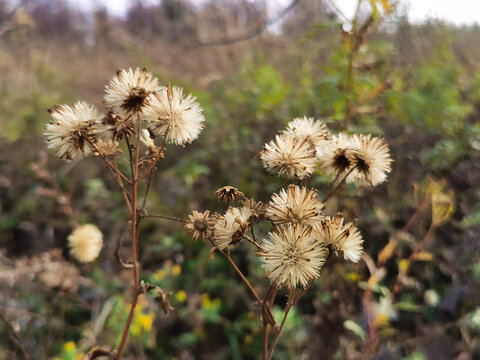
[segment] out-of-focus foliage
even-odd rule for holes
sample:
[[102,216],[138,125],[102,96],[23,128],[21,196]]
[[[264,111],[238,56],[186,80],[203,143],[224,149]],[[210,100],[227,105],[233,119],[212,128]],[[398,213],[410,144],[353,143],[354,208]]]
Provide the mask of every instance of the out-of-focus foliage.
[[[88,18],[58,1],[24,1],[25,8],[10,9],[5,1],[0,3],[0,145],[0,310],[1,316],[0,358],[20,358],[25,351],[41,358],[77,359],[97,345],[107,349],[118,344],[130,297],[130,271],[121,268],[114,256],[120,239],[126,238],[126,212],[118,206],[123,200],[100,162],[93,158],[65,164],[48,157],[42,134],[49,106],[82,98],[100,105],[104,85],[118,67],[146,66],[164,82],[178,83],[197,96],[205,110],[206,126],[198,141],[184,149],[167,148],[168,156],[159,166],[147,206],[150,212],[185,218],[191,209],[213,208],[226,209],[213,198],[215,189],[231,184],[250,196],[264,201],[284,183],[267,175],[256,157],[265,142],[294,117],[306,115],[322,119],[333,129],[382,134],[390,145],[395,162],[387,184],[373,190],[344,188],[339,205],[349,218],[357,218],[375,271],[372,275],[364,262],[356,265],[333,261],[287,320],[276,354],[277,359],[325,357],[339,359],[358,358],[361,352],[384,358],[460,358],[480,353],[479,309],[480,147],[480,31],[478,27],[455,28],[436,22],[414,25],[398,14],[388,15],[392,1],[366,1],[364,21],[371,13],[375,26],[388,17],[386,24],[366,37],[356,53],[340,20],[326,3],[302,0],[282,22],[283,33],[263,33],[251,40],[223,46],[203,45],[233,31],[246,34],[259,21],[258,13],[249,2],[210,2],[196,10],[186,2],[163,0],[159,6],[133,5],[126,19],[114,19],[101,9]],[[199,240],[193,242],[178,224],[155,219],[144,222],[140,238],[141,279],[170,292],[169,299],[176,310],[165,316],[154,299],[143,298],[131,328],[131,345],[127,351],[130,358],[181,359],[205,357],[223,359],[255,358],[261,351],[261,331],[258,310],[227,263],[217,254],[209,261],[209,248]],[[105,234],[105,246],[98,261],[88,265],[76,264],[67,252],[66,237],[77,223],[95,223]],[[232,254],[252,283],[267,284],[255,255],[240,248]],[[328,189],[328,179],[318,171],[311,184],[322,193]],[[129,259],[129,243],[119,250],[122,258]],[[274,316],[281,318],[282,303],[279,299]],[[401,277],[401,291],[393,290]],[[24,348],[15,343],[14,333]]]

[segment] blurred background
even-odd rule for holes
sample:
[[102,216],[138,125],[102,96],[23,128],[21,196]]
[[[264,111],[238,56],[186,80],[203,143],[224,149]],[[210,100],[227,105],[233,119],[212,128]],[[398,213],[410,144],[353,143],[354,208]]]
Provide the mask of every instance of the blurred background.
[[[206,126],[199,139],[185,148],[169,146],[154,178],[147,208],[152,212],[184,218],[194,209],[224,211],[226,205],[218,203],[213,194],[220,186],[233,185],[250,197],[266,202],[284,181],[267,175],[256,156],[264,144],[296,116],[311,116],[326,122],[333,131],[346,130],[385,136],[395,162],[387,183],[370,190],[346,187],[327,204],[329,216],[342,209],[347,219],[357,218],[365,241],[366,261],[355,264],[334,258],[312,288],[289,316],[276,352],[275,359],[480,359],[480,66],[480,12],[476,1],[395,1],[391,0],[195,1],[182,0],[116,1],[5,0],[0,2],[0,305],[0,359],[81,359],[94,345],[108,349],[118,343],[129,308],[131,272],[122,269],[113,255],[120,239],[128,239],[128,215],[121,196],[100,160],[93,157],[65,164],[47,151],[42,133],[49,118],[46,108],[83,99],[102,108],[104,87],[118,68],[146,67],[164,83],[178,84],[195,95],[205,110]],[[154,300],[143,297],[132,327],[126,359],[256,359],[261,352],[261,322],[248,293],[226,261],[219,255],[209,260],[209,246],[186,235],[181,224],[157,219],[143,221],[140,237],[141,278],[169,292],[175,311],[165,316]],[[104,248],[97,261],[82,266],[69,256],[66,239],[77,224],[94,223],[104,232]],[[261,293],[269,286],[252,249],[240,247],[233,252],[236,262]],[[309,183],[324,194],[329,180],[318,170]],[[286,296],[280,292],[274,312],[280,320]],[[122,257],[128,258],[130,248],[127,240]],[[266,225],[259,236],[270,230]]]

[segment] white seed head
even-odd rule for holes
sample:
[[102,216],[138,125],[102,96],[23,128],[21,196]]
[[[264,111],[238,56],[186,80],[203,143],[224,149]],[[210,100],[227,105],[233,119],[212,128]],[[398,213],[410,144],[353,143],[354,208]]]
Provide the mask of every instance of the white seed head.
[[258,254],[263,262],[262,265],[266,272],[266,277],[272,281],[277,286],[285,286],[288,288],[307,287],[310,282],[318,278],[321,269],[326,260],[327,250],[314,238],[311,227],[300,225],[290,225],[286,226],[276,226],[274,230],[264,239],[261,245],[263,251]]
[[57,157],[68,161],[72,160],[75,156],[82,157],[91,152],[91,147],[90,142],[95,143],[98,136],[97,127],[101,122],[104,116],[92,105],[85,102],[76,102],[73,106],[63,105],[56,105],[48,110],[51,117],[51,122],[47,125],[44,133],[49,148],[54,150]]
[[144,111],[145,120],[147,128],[154,134],[158,136],[166,135],[169,142],[179,145],[190,143],[197,138],[204,127],[203,124],[205,120],[202,107],[196,102],[196,98],[190,94],[184,96],[182,88],[175,86],[172,87],[168,86],[152,93],[148,100],[149,104]]
[[311,117],[309,118],[305,116],[304,118],[295,118],[287,125],[287,129],[283,133],[288,133],[297,135],[297,136],[306,138],[311,144],[314,148],[323,146],[323,143],[332,139],[332,135],[324,123],[315,119]]
[[103,236],[101,231],[94,225],[90,224],[86,224],[78,227],[67,237],[71,255],[75,257],[79,261],[85,263],[94,261],[98,256],[103,245]]
[[363,239],[354,221],[344,224],[343,213],[338,213],[334,218],[326,217],[315,227],[315,235],[321,243],[332,246],[335,251],[343,253],[345,260],[349,260],[353,262],[358,262],[360,259],[363,252]]
[[245,232],[248,228],[249,220],[252,215],[252,211],[246,207],[240,208],[229,207],[229,208],[224,215],[217,215],[214,225],[213,236],[213,240],[216,246],[221,250],[225,249],[230,245],[235,245],[240,242]]
[[391,170],[392,159],[391,159],[388,146],[384,139],[379,137],[372,137],[370,135],[354,134],[351,139],[352,147],[356,149],[353,153],[355,168],[352,173],[352,174],[347,177],[347,182],[354,183],[360,186],[375,186],[386,181],[387,175]]
[[264,149],[260,154],[260,158],[265,168],[271,173],[281,176],[285,176],[291,179],[297,178],[302,179],[311,175],[315,168],[316,158],[316,154],[315,150],[306,138],[299,137],[293,134],[283,134],[275,136],[275,139],[264,145]]
[[325,206],[318,197],[316,190],[294,185],[290,185],[286,190],[282,189],[278,194],[274,193],[270,202],[267,206],[266,217],[275,224],[299,224],[312,225],[320,221],[323,217],[323,212]]
[[354,160],[353,155],[354,147],[350,136],[345,133],[340,133],[333,136],[330,141],[325,141],[316,147],[317,155],[320,166],[326,173],[335,175],[347,173],[353,165]]
[[129,68],[128,70],[123,69],[119,69],[117,73],[105,87],[106,94],[104,98],[107,108],[115,114],[120,116],[126,120],[131,121],[133,116],[142,112],[147,103],[147,99],[152,92],[160,89],[158,79],[144,68],[139,68],[133,69]]

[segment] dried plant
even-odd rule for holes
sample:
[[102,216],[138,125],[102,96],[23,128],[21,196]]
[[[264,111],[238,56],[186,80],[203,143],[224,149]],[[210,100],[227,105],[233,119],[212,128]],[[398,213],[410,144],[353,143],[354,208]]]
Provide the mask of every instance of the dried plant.
[[[214,193],[218,200],[228,203],[224,214],[194,210],[186,220],[164,215],[149,214],[145,206],[156,163],[164,157],[164,150],[167,143],[185,146],[197,138],[203,127],[204,119],[202,109],[193,96],[184,94],[180,87],[161,86],[156,78],[145,69],[119,70],[106,87],[105,103],[107,108],[106,116],[84,101],[72,105],[53,106],[49,111],[52,119],[45,132],[48,144],[58,158],[68,161],[92,153],[103,160],[121,191],[130,215],[130,229],[132,248],[131,261],[124,262],[117,252],[118,261],[133,272],[133,293],[130,311],[115,358],[120,359],[123,353],[139,296],[151,292],[155,293],[166,313],[172,310],[166,292],[153,285],[139,281],[140,265],[138,260],[139,224],[146,217],[175,220],[184,223],[187,233],[212,245],[211,257],[216,250],[228,260],[249,290],[261,313],[263,328],[263,359],[271,359],[289,311],[295,306],[316,280],[332,255],[343,256],[345,260],[359,262],[363,252],[363,240],[355,221],[346,221],[340,211],[327,207],[326,202],[344,183],[352,183],[360,187],[375,186],[384,182],[391,168],[391,160],[387,144],[382,138],[359,134],[332,134],[324,123],[308,117],[293,119],[258,155],[267,171],[285,179],[285,187],[272,195],[267,204],[249,197],[233,186],[224,186]],[[94,261],[101,249],[103,234],[93,225],[82,225],[68,238],[72,255],[82,262]],[[237,247],[252,244],[271,287],[261,293],[252,285],[233,260],[231,253]],[[317,168],[333,179],[323,198],[319,197],[317,190],[308,186],[308,180]],[[278,325],[272,313],[272,309],[278,290],[286,288],[288,296],[283,318]],[[257,240],[255,225],[261,221],[268,222],[272,226],[263,239]],[[123,154],[129,157],[130,173],[123,173],[117,164]],[[143,194],[138,193],[140,183],[145,183]],[[273,339],[268,335],[271,328],[273,332]],[[121,147],[119,142],[125,142],[125,147]]]

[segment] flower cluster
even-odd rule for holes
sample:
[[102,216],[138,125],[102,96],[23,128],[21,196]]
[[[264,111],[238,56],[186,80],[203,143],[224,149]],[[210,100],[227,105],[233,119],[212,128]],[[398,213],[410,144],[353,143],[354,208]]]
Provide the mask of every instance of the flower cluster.
[[[208,218],[195,211],[185,226],[195,238],[209,239],[220,251],[228,251],[243,240],[247,240],[255,245],[267,278],[277,287],[285,286],[290,289],[305,288],[320,275],[320,271],[331,253],[353,262],[360,261],[363,250],[363,240],[355,221],[345,221],[342,213],[338,212],[332,217],[325,215],[327,194],[322,201],[316,189],[290,183],[272,195],[270,201],[265,205],[252,199],[247,199],[243,193],[231,186],[225,186],[216,192],[217,199],[229,203],[238,202],[243,206],[235,207],[229,206],[225,214],[216,214]],[[323,172],[333,176],[331,187],[336,183],[340,185],[344,182],[353,183],[359,186],[375,186],[385,181],[392,162],[387,144],[382,138],[358,134],[351,136],[345,133],[332,134],[325,124],[312,118],[295,118],[271,141],[265,145],[258,156],[269,173],[284,177],[288,181],[305,184],[318,166]],[[254,236],[253,224],[263,218],[271,222],[272,228],[261,242],[257,243]],[[252,238],[248,237],[251,230]]]
[[202,107],[196,102],[196,98],[189,94],[185,95],[182,88],[174,86],[161,86],[158,79],[145,69],[138,69],[118,70],[116,76],[106,85],[104,101],[106,108],[106,114],[101,113],[96,107],[85,102],[78,102],[72,106],[66,105],[57,105],[48,110],[52,120],[46,127],[45,134],[49,148],[53,150],[58,158],[69,161],[76,157],[80,158],[92,152],[96,155],[104,157],[115,156],[119,151],[117,142],[136,134],[145,142],[145,130],[152,141],[147,145],[148,149],[152,154],[153,138],[162,136],[166,142],[181,145],[189,143],[196,139],[203,128],[204,117]]

